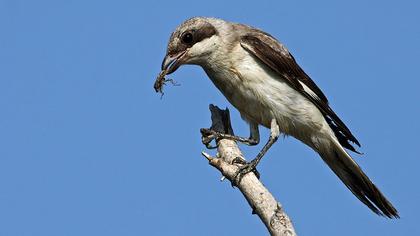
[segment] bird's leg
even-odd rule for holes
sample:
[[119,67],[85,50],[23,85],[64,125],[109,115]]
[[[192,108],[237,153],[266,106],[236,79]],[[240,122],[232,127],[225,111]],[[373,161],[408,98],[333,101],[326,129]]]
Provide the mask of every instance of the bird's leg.
[[253,146],[258,144],[260,140],[258,125],[254,123],[250,122],[250,137],[248,138],[241,137],[229,134],[218,132],[210,128],[211,129],[204,128],[200,129],[201,135],[202,133],[202,142],[208,149],[217,148],[210,145],[210,144],[212,140],[221,139],[228,139],[240,142],[250,146]]
[[259,176],[258,172],[256,172],[256,167],[262,158],[269,149],[277,140],[280,134],[279,127],[276,120],[272,118],[270,131],[271,131],[269,139],[262,149],[254,159],[248,163],[247,163],[240,167],[232,182],[232,185],[234,185],[238,186],[243,176],[250,172],[254,171],[255,174],[255,171],[258,178]]

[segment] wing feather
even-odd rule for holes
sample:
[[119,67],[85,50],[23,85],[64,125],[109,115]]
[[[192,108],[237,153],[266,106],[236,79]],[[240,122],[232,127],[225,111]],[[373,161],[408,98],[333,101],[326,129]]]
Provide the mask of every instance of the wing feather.
[[258,30],[253,31],[255,32],[245,35],[240,38],[241,46],[260,60],[286,80],[290,86],[299,92],[314,104],[321,111],[330,127],[331,127],[340,143],[346,148],[357,153],[356,149],[348,142],[350,141],[359,146],[361,145],[358,141],[340,118],[335,113],[330,107],[327,99],[321,90],[301,68],[297,63],[295,59],[283,45],[271,36]]

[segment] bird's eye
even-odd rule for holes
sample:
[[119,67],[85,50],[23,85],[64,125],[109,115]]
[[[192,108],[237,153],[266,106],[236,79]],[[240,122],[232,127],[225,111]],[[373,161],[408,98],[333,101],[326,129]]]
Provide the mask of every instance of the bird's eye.
[[186,44],[191,44],[193,41],[193,36],[192,34],[188,32],[189,33],[184,33],[182,36],[182,42]]

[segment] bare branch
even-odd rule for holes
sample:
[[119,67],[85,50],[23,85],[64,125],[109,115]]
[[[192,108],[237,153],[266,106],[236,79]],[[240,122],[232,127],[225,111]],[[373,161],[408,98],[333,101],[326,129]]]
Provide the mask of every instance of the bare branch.
[[[244,196],[253,210],[252,211],[253,214],[257,214],[268,230],[271,235],[280,236],[295,236],[296,234],[290,219],[284,211],[281,205],[260,181],[253,172],[245,175],[240,182],[238,188]],[[218,157],[213,157],[203,151],[202,155],[209,161],[209,164],[218,169],[222,174],[225,177],[232,182],[241,164],[232,164],[234,159],[238,157],[245,160],[244,156],[238,147],[235,141],[227,139],[221,139],[216,141],[217,143]],[[233,135],[233,131],[230,122],[229,109],[222,110],[213,105],[210,105],[212,124],[211,129],[220,132]]]

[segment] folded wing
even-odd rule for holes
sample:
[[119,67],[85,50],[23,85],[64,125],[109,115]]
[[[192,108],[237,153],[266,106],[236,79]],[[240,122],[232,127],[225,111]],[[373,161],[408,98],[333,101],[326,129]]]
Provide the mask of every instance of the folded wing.
[[281,76],[293,88],[299,92],[314,104],[321,112],[342,146],[350,150],[358,153],[355,148],[351,145],[350,141],[359,146],[360,148],[360,144],[358,141],[347,127],[330,107],[327,98],[320,89],[302,69],[297,63],[294,58],[283,45],[271,36],[255,29],[255,32],[245,35],[241,37],[241,46],[252,54]]

